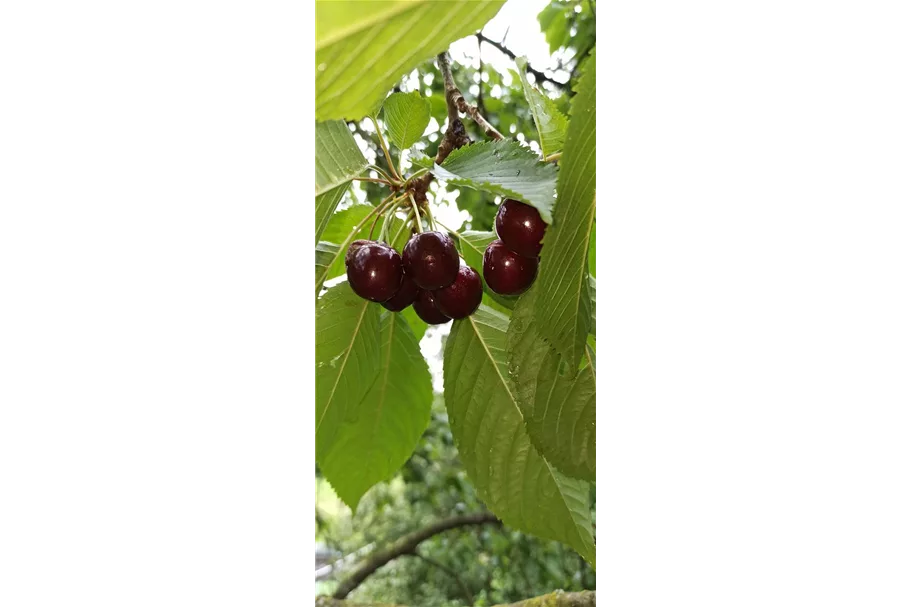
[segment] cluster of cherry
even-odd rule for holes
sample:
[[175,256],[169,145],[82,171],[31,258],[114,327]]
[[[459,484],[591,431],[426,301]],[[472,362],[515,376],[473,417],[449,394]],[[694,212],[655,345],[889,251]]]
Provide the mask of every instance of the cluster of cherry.
[[[362,298],[379,303],[390,311],[398,312],[411,305],[419,317],[429,324],[442,324],[454,319],[466,318],[476,311],[482,299],[483,289],[480,276],[474,268],[462,266],[455,245],[449,236],[435,231],[413,234],[400,255],[392,246],[378,241],[356,240],[349,247],[345,258],[348,281],[353,291]],[[546,226],[534,208],[513,200],[506,200],[499,209],[496,220],[498,239],[488,245],[483,258],[484,279],[494,292],[504,295],[517,295],[529,287],[536,276],[541,243]]]

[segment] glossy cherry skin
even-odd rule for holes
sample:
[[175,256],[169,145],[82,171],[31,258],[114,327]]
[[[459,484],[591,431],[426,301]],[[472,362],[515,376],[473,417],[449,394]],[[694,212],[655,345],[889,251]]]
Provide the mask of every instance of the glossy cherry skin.
[[392,298],[380,304],[388,310],[395,312],[399,312],[403,310],[413,303],[417,297],[420,290],[409,277],[403,275],[403,279],[400,288]]
[[453,319],[460,319],[468,317],[475,312],[481,303],[483,288],[480,276],[476,270],[467,266],[461,266],[456,279],[453,284],[433,292],[435,303],[440,312]]
[[486,248],[483,259],[483,271],[484,279],[489,287],[496,293],[509,296],[520,294],[530,287],[536,277],[539,260],[523,257],[512,251],[501,240],[494,240]]
[[459,257],[455,245],[450,237],[439,232],[424,232],[412,236],[404,248],[402,257],[404,270],[420,289],[433,290],[449,286],[454,282],[459,270]]
[[539,256],[542,246],[542,241],[547,226],[535,208],[515,200],[507,199],[500,206],[497,213],[495,223],[498,237],[508,248],[524,257],[535,258]]
[[345,262],[346,268],[350,264],[353,257],[357,250],[362,246],[371,242],[373,242],[369,240],[359,239],[354,241],[350,244],[345,257]]
[[432,292],[425,290],[421,290],[418,295],[412,306],[419,317],[427,323],[432,325],[439,324],[445,324],[451,320],[451,318],[442,313],[436,306]]
[[401,258],[393,248],[385,244],[377,242],[366,242],[358,247],[350,256],[346,255],[347,279],[353,291],[361,297],[376,302],[383,302],[389,300],[397,293],[404,277]]

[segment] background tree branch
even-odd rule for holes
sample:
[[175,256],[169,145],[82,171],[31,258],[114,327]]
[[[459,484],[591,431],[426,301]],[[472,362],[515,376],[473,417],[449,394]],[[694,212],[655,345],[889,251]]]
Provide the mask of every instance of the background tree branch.
[[[476,34],[479,41],[487,43],[512,59],[516,59],[516,54],[503,44],[487,37],[481,31]],[[528,64],[527,71],[533,74],[538,82],[547,81],[561,88],[565,87],[569,83],[558,81],[542,72],[533,68]]]
[[[595,591],[587,591],[566,593],[561,591],[556,591],[544,595],[505,605],[496,605],[492,607],[596,607]],[[404,606],[382,603],[356,603],[322,596],[316,598],[316,607],[404,607]]]
[[416,551],[409,555],[420,559],[432,566],[433,566],[445,572],[453,578],[455,579],[466,600],[466,604],[470,605],[474,603],[473,594],[458,572],[453,569],[434,559],[425,556]]
[[414,554],[418,545],[427,539],[443,532],[456,528],[474,525],[489,524],[500,524],[498,519],[490,512],[480,512],[472,514],[456,516],[441,520],[402,537],[385,547],[373,553],[349,576],[341,582],[332,596],[335,599],[343,599],[367,578],[384,565],[400,556]]

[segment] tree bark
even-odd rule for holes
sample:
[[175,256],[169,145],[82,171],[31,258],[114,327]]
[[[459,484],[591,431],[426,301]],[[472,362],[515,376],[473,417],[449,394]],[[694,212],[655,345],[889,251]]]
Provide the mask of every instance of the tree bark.
[[366,579],[377,570],[392,560],[403,555],[412,554],[420,543],[433,536],[451,529],[467,526],[491,523],[499,524],[498,519],[491,513],[485,512],[456,516],[438,521],[424,528],[411,533],[400,538],[389,545],[371,554],[352,574],[342,581],[331,597],[335,599],[343,599]]
[[[571,592],[555,591],[555,592],[506,605],[497,605],[492,607],[596,607],[594,591]],[[321,596],[316,598],[316,607],[406,607],[387,603],[357,603]]]

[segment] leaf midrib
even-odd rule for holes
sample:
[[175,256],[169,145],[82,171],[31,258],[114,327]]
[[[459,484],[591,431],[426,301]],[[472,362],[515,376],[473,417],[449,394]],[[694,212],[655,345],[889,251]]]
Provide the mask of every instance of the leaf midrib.
[[362,323],[370,302],[364,299],[361,313],[352,335],[351,341],[345,351],[345,355],[340,367],[334,384],[329,396],[326,401],[326,405],[317,423],[316,431],[318,432],[327,411],[336,391],[351,353],[355,341],[359,333]]
[[[510,389],[508,384],[502,374],[498,365],[480,332],[473,317],[469,315],[468,320],[470,321],[478,339],[482,345],[491,363],[494,367],[515,408],[519,415],[522,424],[524,424],[524,417]],[[578,525],[572,515],[573,510],[570,508],[563,491],[556,479],[553,468],[547,459],[542,456],[540,457],[545,464],[551,477],[556,485],[562,501],[568,512],[573,523],[573,527],[581,543],[586,545],[586,541],[579,530]],[[520,431],[525,432],[524,425]]]

